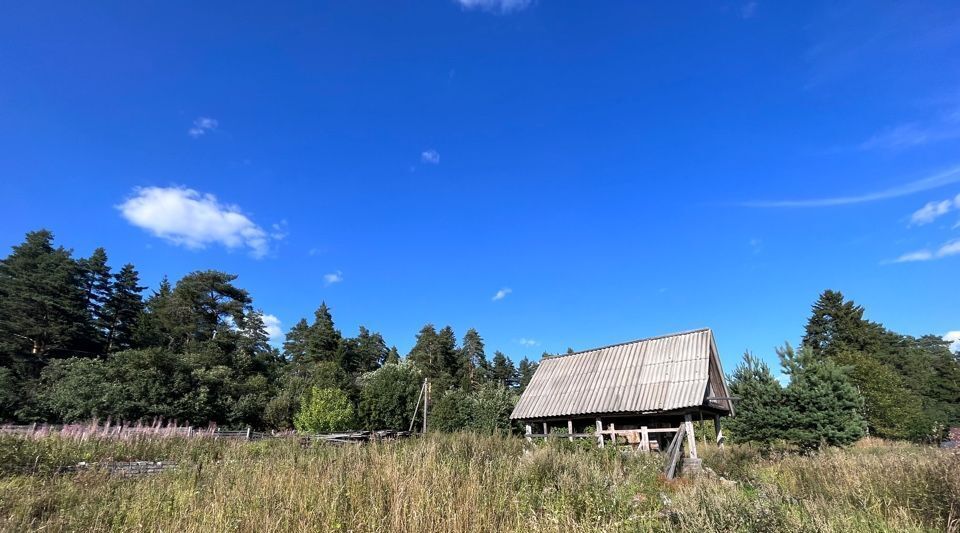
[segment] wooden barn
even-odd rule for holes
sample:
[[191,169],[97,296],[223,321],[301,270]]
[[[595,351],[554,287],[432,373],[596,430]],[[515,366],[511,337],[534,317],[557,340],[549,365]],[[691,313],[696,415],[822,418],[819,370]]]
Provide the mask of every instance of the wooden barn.
[[563,355],[544,357],[510,417],[525,424],[528,438],[547,437],[559,429],[565,430],[567,438],[594,438],[599,445],[628,444],[643,452],[663,450],[678,458],[683,453],[687,464],[698,465],[694,421],[713,419],[718,442],[722,444],[721,417],[732,415],[734,410],[712,332],[709,328],[644,339]]

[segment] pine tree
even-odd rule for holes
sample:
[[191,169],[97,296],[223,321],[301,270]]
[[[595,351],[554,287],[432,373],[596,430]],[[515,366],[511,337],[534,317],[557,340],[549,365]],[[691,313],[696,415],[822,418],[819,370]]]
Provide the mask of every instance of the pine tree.
[[144,310],[144,305],[141,293],[146,288],[139,285],[139,275],[132,264],[126,264],[113,278],[113,282],[109,292],[109,296],[101,308],[100,319],[102,327],[106,334],[105,341],[105,349],[107,353],[132,347],[134,342],[134,336],[138,321]]
[[361,324],[358,335],[355,339],[356,362],[352,371],[362,373],[371,371],[380,367],[388,357],[389,351],[381,334],[375,332],[371,332]]

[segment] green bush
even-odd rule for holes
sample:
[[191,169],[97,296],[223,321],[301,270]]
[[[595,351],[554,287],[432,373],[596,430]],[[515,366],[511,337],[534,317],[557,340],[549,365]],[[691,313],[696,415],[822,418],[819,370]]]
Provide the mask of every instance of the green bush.
[[318,433],[348,430],[354,422],[354,409],[345,393],[338,389],[313,387],[301,402],[301,407],[294,419],[294,425],[298,431],[313,433]]

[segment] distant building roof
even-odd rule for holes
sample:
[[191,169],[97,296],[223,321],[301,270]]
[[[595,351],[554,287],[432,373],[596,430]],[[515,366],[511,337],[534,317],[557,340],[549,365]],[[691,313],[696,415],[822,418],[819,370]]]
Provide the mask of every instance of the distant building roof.
[[511,414],[511,419],[529,419],[622,413],[654,413],[704,406],[732,412],[730,400],[707,400],[708,397],[729,397],[712,331],[707,328],[692,331],[645,339],[564,355],[544,357]]

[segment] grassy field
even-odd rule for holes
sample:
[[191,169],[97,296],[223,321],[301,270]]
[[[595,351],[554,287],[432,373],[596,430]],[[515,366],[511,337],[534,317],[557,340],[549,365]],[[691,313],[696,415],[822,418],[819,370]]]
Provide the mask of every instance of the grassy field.
[[[875,531],[957,531],[960,526],[960,455],[932,449],[875,442],[811,457],[761,458],[749,448],[704,449],[705,463],[719,476],[669,482],[659,479],[660,458],[628,455],[561,442],[533,447],[516,438],[484,437],[462,434],[362,446],[301,448],[296,440],[248,442],[140,438],[129,441],[0,436],[0,528],[11,531],[143,530],[156,531],[577,531]],[[58,466],[102,460],[161,460],[178,462],[178,468],[160,474],[127,478],[95,471],[56,473]]]

